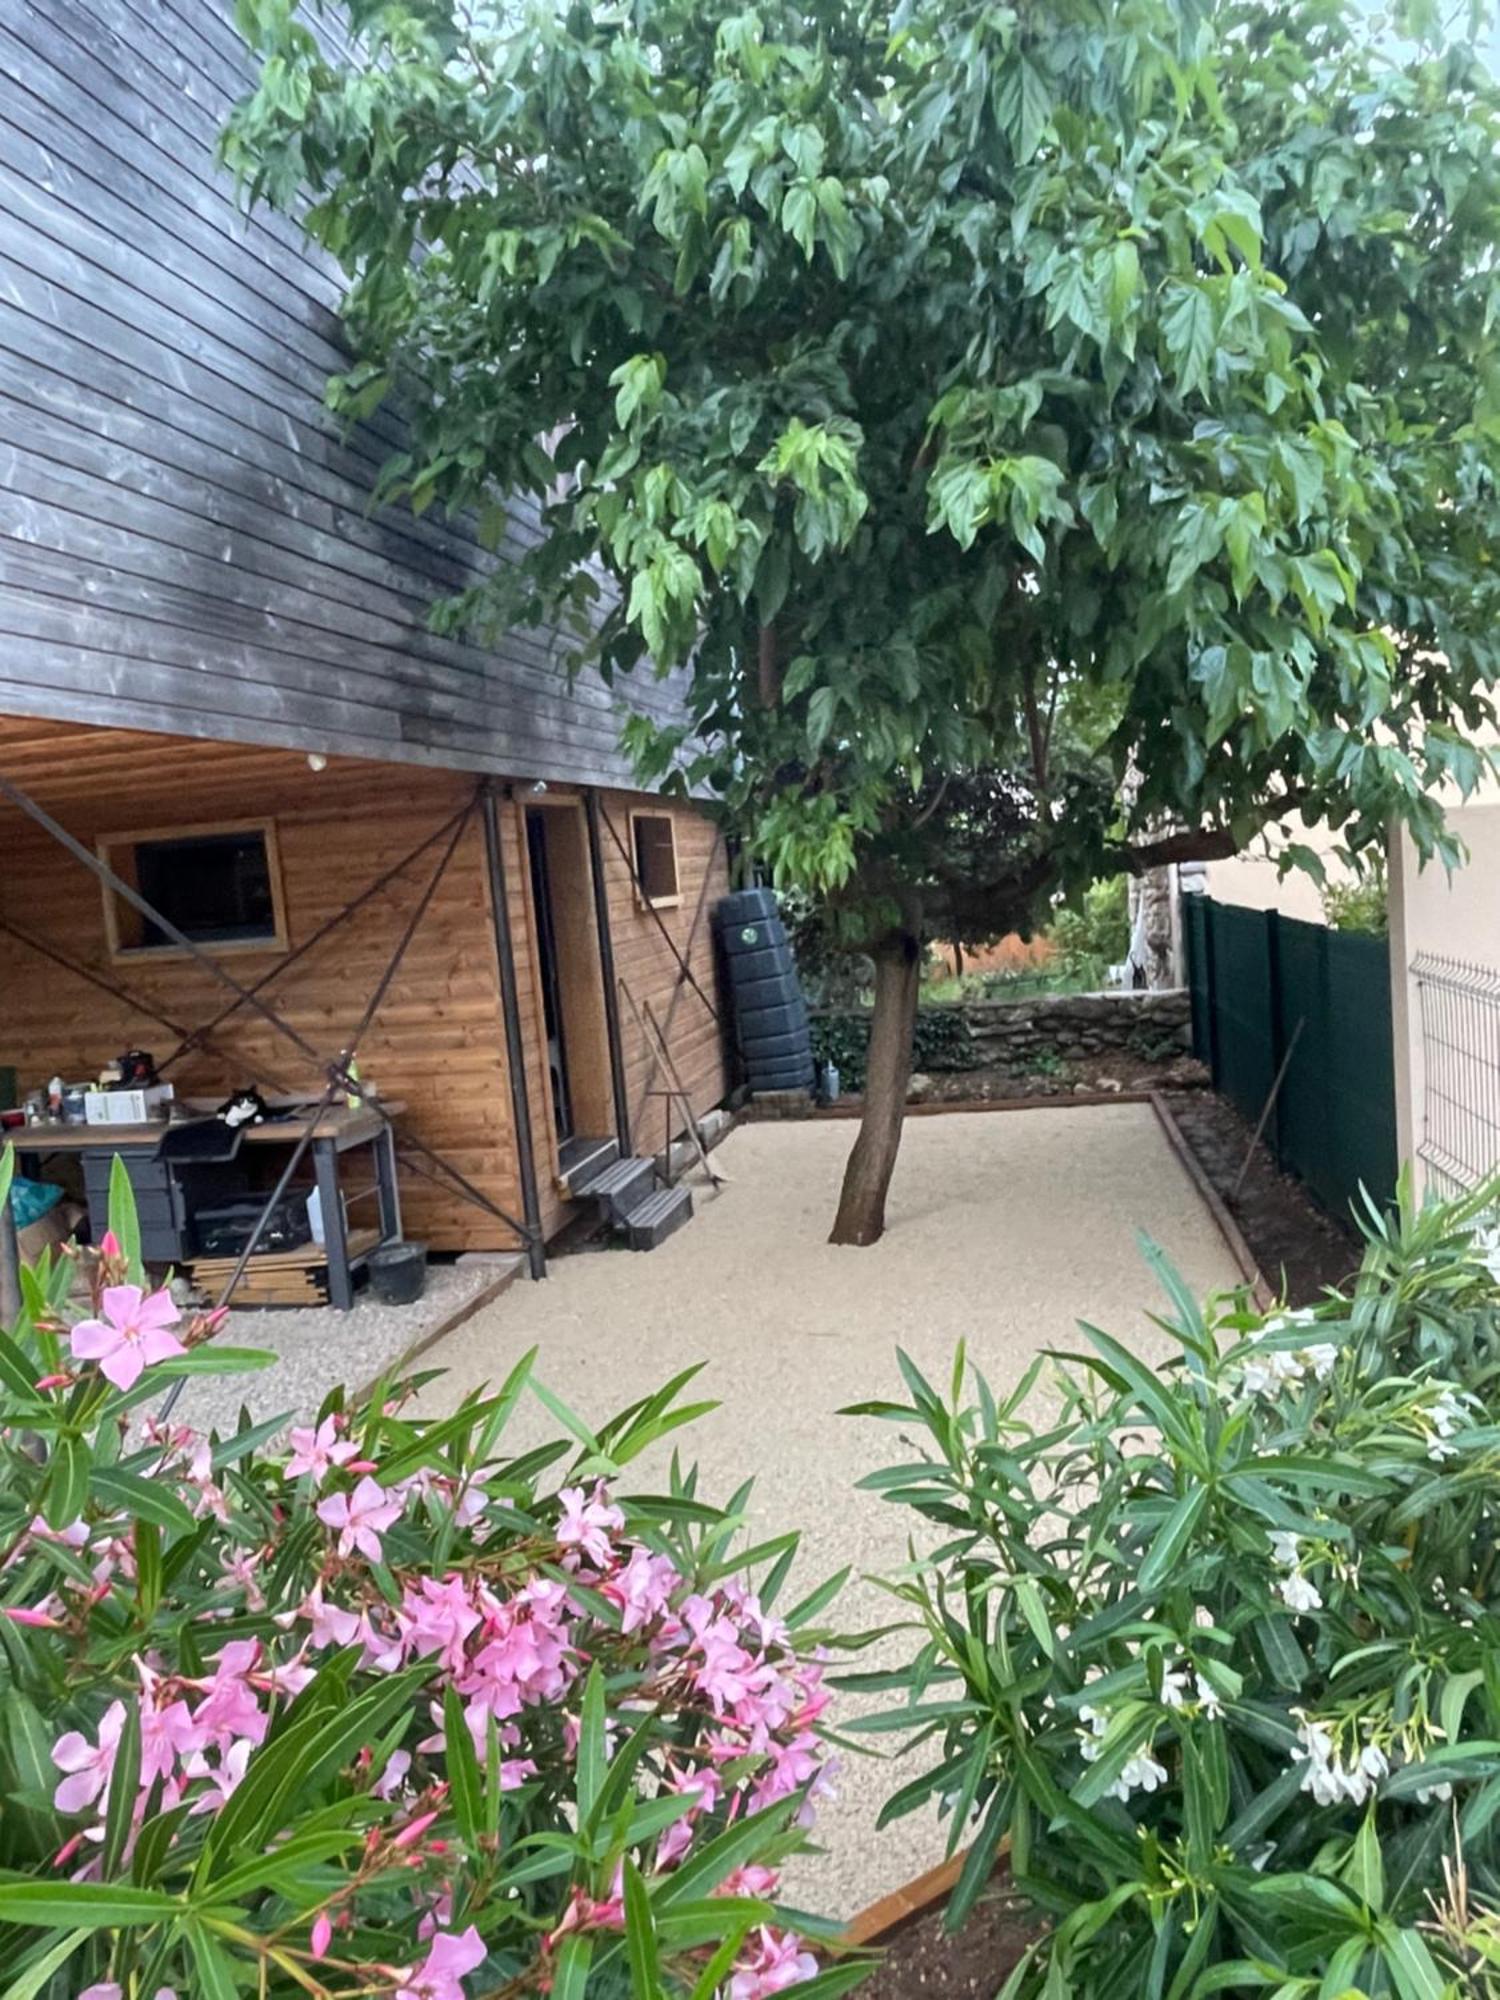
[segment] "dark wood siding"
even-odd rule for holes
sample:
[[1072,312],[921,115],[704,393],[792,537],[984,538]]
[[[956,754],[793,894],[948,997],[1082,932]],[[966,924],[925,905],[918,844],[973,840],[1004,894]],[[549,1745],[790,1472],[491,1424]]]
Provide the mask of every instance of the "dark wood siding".
[[[251,73],[226,0],[0,0],[0,711],[581,782],[629,781],[618,745],[621,701],[590,676],[569,685],[566,646],[556,634],[518,631],[492,651],[437,637],[425,628],[429,604],[535,540],[536,522],[519,506],[498,559],[482,554],[463,525],[367,508],[376,470],[399,436],[389,414],[348,436],[323,411],[324,379],[342,364],[336,275],[283,216],[243,212],[214,152],[225,114]],[[630,699],[669,712],[675,689],[643,673]]]

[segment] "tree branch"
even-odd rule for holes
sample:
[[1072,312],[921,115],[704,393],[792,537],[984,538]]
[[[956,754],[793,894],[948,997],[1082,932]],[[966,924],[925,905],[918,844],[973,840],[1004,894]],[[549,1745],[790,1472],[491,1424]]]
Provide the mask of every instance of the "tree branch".
[[[1230,858],[1241,850],[1242,845],[1227,827],[1183,829],[1137,845],[1126,843],[1112,844],[1105,853],[1119,871],[1140,875],[1154,868],[1178,862]],[[1302,804],[1307,795],[1305,791],[1297,791],[1267,805],[1257,818],[1253,832],[1257,833],[1284,818]]]
[[757,665],[757,679],[759,699],[763,708],[771,709],[780,705],[781,679],[777,655],[776,633],[774,624],[768,623],[759,627]]

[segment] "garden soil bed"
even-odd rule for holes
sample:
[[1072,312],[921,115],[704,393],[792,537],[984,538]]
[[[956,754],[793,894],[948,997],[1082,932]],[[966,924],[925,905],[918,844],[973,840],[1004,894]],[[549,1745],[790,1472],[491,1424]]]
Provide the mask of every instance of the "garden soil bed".
[[1235,1221],[1258,1267],[1273,1292],[1284,1290],[1292,1306],[1317,1304],[1327,1286],[1342,1286],[1359,1263],[1360,1245],[1352,1230],[1340,1226],[1297,1180],[1281,1172],[1264,1144],[1258,1144],[1238,1194],[1233,1190],[1251,1140],[1251,1127],[1234,1107],[1214,1091],[1180,1091],[1167,1086],[1161,1092],[1179,1132]]
[[1185,1091],[1205,1086],[1209,1076],[1204,1066],[1185,1054],[1165,1063],[1122,1050],[1061,1061],[1056,1069],[1027,1072],[999,1069],[930,1072],[916,1080],[915,1103],[1002,1101],[1017,1099],[1064,1099],[1072,1095],[1137,1094],[1151,1089]]
[[901,1926],[886,1942],[876,1942],[883,1956],[874,1974],[858,1990],[862,2000],[992,2000],[1037,1934],[1036,1920],[1001,1887],[982,1898],[956,1937],[944,1930],[944,1906],[940,1903]]

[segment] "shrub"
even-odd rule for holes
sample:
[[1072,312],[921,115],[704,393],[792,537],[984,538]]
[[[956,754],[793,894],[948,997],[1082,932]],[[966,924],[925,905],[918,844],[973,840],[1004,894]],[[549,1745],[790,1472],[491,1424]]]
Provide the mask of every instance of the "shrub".
[[1078,905],[1059,908],[1045,934],[1055,946],[1060,968],[1066,975],[1085,976],[1092,986],[1102,986],[1107,968],[1125,960],[1130,947],[1130,931],[1127,878],[1122,874],[1098,880],[1089,886]]
[[803,1838],[825,1771],[818,1619],[828,1586],[782,1617],[775,1606],[797,1543],[793,1534],[734,1553],[735,1517],[703,1504],[689,1475],[653,1496],[614,1487],[638,1453],[709,1405],[680,1402],[691,1369],[593,1434],[533,1381],[569,1440],[508,1454],[504,1430],[530,1380],[531,1359],[439,1421],[404,1415],[400,1391],[348,1408],[338,1394],[284,1446],[281,1419],[210,1438],[139,1415],[177,1377],[255,1361],[205,1344],[212,1322],[180,1323],[167,1293],[144,1291],[129,1205],[120,1193],[86,1319],[69,1326],[70,1256],[28,1271],[23,1320],[0,1338],[0,1976],[10,2000],[383,1996],[388,2000],[462,2000],[465,1994],[712,1994],[721,1984],[743,2000],[804,1980],[809,1995],[847,1991],[862,1969],[846,1961],[822,1972],[777,1911],[777,1867]]
[[1382,937],[1388,934],[1389,920],[1387,872],[1384,857],[1377,851],[1363,863],[1361,872],[1344,880],[1328,882],[1321,891],[1321,899],[1325,921],[1332,929]]
[[[839,1069],[843,1090],[856,1093],[864,1088],[870,1027],[869,1010],[814,1015],[811,1019],[813,1056],[818,1063],[831,1059]],[[913,1045],[914,1072],[961,1071],[975,1066],[973,1039],[961,1012],[951,1007],[918,1008]]]
[[1265,1990],[1284,2000],[1359,1992],[1435,2000],[1444,1987],[1426,1925],[1460,1845],[1469,1878],[1492,1903],[1500,1858],[1500,1448],[1495,1370],[1499,1257],[1480,1226],[1493,1193],[1379,1222],[1356,1286],[1315,1310],[1254,1313],[1241,1295],[1201,1310],[1154,1250],[1172,1302],[1172,1358],[1152,1367],[1100,1330],[1051,1377],[1061,1406],[1038,1423],[1025,1413],[1037,1368],[1001,1401],[977,1375],[968,1402],[962,1353],[946,1398],[903,1361],[910,1403],[862,1406],[921,1438],[921,1451],[864,1482],[934,1526],[943,1546],[889,1587],[907,1607],[921,1643],[903,1670],[849,1682],[905,1690],[902,1704],[851,1726],[910,1737],[928,1765],[886,1804],[886,1820],[938,1799],[954,1846],[973,1841],[949,1920],[962,1921],[1008,1836],[1013,1879],[1046,1923],[1013,1990],[1051,1995],[1174,1996]]

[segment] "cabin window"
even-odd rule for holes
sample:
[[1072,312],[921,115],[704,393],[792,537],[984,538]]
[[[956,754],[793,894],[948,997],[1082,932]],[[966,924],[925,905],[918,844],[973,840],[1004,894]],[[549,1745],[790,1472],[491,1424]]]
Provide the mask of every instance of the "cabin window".
[[[238,949],[285,949],[286,940],[275,829],[266,822],[157,831],[109,837],[99,842],[100,856],[115,875],[139,893],[162,918],[193,943],[217,952]],[[104,909],[111,954],[121,956],[182,954],[184,949],[162,925],[106,884]]]
[[674,817],[667,813],[638,812],[632,815],[633,848],[637,898],[642,904],[657,908],[673,906],[681,902]]

